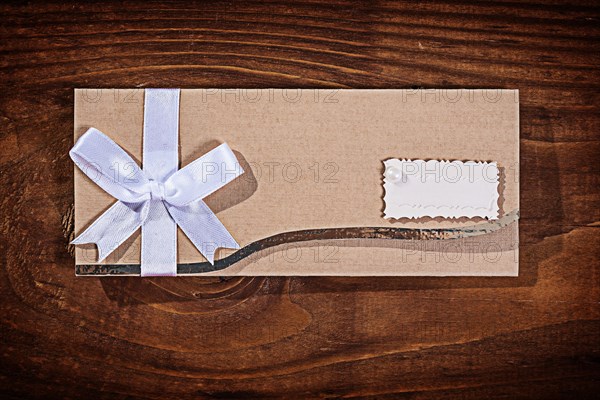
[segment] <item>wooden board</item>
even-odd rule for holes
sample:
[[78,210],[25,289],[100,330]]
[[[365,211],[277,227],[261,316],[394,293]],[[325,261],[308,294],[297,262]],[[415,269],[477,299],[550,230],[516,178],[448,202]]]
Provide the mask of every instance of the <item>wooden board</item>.
[[[237,4],[213,2],[202,5],[134,1],[104,5],[1,5],[1,61],[0,198],[2,202],[0,291],[0,387],[4,398],[263,398],[267,397],[444,398],[553,398],[590,397],[598,392],[600,212],[598,43],[600,10],[592,3],[421,3],[413,5],[359,2]],[[66,244],[72,233],[73,169],[67,153],[72,144],[74,87],[158,87],[203,87],[408,88],[417,87],[520,88],[521,124],[520,274],[518,278],[284,278],[84,279],[73,276],[74,260]]]

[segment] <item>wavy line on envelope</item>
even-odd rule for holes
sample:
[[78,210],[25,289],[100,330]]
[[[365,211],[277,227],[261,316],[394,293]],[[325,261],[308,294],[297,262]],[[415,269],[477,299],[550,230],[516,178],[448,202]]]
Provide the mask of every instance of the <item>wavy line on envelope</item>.
[[[208,262],[186,263],[178,264],[177,270],[178,275],[199,274],[223,270],[252,255],[260,255],[257,253],[285,244],[324,240],[370,239],[389,240],[450,240],[481,236],[499,230],[519,220],[519,210],[513,210],[497,220],[492,221],[467,227],[447,228],[426,228],[420,229],[393,227],[364,227],[313,229],[281,233],[256,241],[245,246],[231,255],[215,261],[214,266]],[[113,275],[140,275],[140,264],[81,264],[76,266],[76,274],[84,276]]]

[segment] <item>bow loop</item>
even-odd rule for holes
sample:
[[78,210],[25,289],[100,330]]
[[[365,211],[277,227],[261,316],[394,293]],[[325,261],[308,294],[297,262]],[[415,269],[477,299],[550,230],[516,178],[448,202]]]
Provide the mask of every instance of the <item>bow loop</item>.
[[218,146],[193,162],[171,175],[165,182],[165,187],[168,194],[166,200],[171,204],[175,206],[185,206],[195,201],[206,197],[227,184],[239,176],[244,173],[244,171],[231,149],[225,142]]
[[135,203],[149,199],[150,195],[148,189],[149,182],[146,176],[133,159],[119,146],[103,133],[94,128],[90,128],[78,141],[69,153],[75,164],[91,179],[104,190],[119,200],[128,203]]

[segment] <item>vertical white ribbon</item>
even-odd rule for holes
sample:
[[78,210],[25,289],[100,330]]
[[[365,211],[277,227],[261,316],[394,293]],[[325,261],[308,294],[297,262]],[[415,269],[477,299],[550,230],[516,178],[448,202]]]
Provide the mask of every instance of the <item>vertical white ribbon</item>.
[[[145,96],[143,136],[143,157],[142,161],[143,171],[150,180],[160,185],[169,177],[178,170],[178,159],[179,103],[180,89],[145,89]],[[163,202],[164,198],[152,198],[149,202],[148,215],[142,226],[141,276],[177,276],[177,224],[170,216]]]

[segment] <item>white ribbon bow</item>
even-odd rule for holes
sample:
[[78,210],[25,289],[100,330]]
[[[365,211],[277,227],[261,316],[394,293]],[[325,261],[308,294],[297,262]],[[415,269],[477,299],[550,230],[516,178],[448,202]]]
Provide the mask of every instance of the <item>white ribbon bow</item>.
[[178,171],[179,89],[145,89],[143,153],[143,171],[122,148],[97,129],[91,128],[79,139],[69,154],[77,166],[100,187],[118,200],[74,240],[73,244],[96,243],[100,262],[142,226],[141,276],[177,276],[177,224],[200,252],[210,263],[214,263],[214,253],[218,247],[240,249],[239,245],[202,199],[224,186],[244,172],[226,142]]

